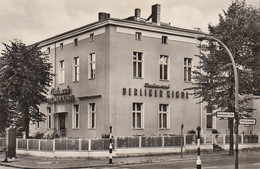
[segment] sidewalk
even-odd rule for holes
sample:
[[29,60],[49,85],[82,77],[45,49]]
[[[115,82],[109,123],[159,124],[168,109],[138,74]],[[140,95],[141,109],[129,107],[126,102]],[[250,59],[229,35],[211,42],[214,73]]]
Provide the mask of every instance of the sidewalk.
[[[113,167],[118,166],[130,164],[156,163],[161,162],[170,162],[179,160],[193,160],[195,161],[197,157],[196,153],[184,154],[183,158],[180,157],[180,154],[166,154],[162,155],[158,154],[156,155],[134,156],[125,156],[117,157],[113,158],[113,164],[108,164],[108,158],[55,158],[37,157],[26,155],[17,155],[17,158],[9,159],[7,163],[2,161],[4,161],[5,154],[1,152],[0,157],[0,165],[6,166],[10,166],[20,168],[32,169],[41,168],[53,168],[57,169],[62,168],[62,169],[67,168],[82,168],[101,167],[105,167],[109,166]],[[228,157],[228,152],[220,152],[216,153],[211,153],[201,154],[202,160],[206,158],[223,158]],[[241,153],[241,155],[246,154],[249,152]]]

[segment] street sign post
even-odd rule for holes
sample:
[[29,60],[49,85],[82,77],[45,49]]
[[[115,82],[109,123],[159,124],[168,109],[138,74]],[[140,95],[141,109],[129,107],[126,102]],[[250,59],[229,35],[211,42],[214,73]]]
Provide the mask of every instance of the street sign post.
[[234,118],[234,112],[222,112],[218,111],[216,115],[216,117],[221,118]]
[[256,119],[250,118],[245,118],[243,119],[239,119],[239,124],[242,125],[256,125]]

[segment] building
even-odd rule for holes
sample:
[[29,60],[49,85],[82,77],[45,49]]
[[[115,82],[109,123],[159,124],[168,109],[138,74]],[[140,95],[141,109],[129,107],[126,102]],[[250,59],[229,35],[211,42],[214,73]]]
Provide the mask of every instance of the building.
[[205,105],[197,104],[199,100],[193,99],[185,89],[191,86],[191,73],[195,66],[199,64],[199,58],[194,55],[199,54],[198,43],[193,37],[201,32],[174,27],[160,21],[160,4],[152,5],[152,15],[147,19],[141,18],[141,9],[135,9],[134,16],[124,19],[111,18],[109,13],[100,13],[98,21],[76,29],[69,31],[39,42],[43,50],[49,54],[55,76],[48,96],[49,101],[40,106],[40,111],[46,114],[47,118],[46,122],[41,122],[31,127],[31,134],[42,131],[46,134],[57,133],[66,137],[86,137],[90,138],[103,136],[109,133],[109,127],[113,126],[113,136],[148,135],[180,134],[181,124],[184,124],[184,132],[195,129],[200,125],[206,131],[210,131],[216,127],[216,118],[205,109]]

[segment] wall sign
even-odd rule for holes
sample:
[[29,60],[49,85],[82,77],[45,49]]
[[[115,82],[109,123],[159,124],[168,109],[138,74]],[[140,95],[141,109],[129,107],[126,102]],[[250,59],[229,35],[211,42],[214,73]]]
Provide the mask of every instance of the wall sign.
[[168,91],[157,89],[146,89],[128,88],[124,88],[122,89],[122,93],[125,97],[126,95],[133,96],[139,96],[156,97],[160,97],[175,98],[180,98],[184,99],[184,98],[188,99],[189,97],[189,93],[187,92],[181,91],[174,91],[166,90]]
[[75,100],[75,99],[74,95],[69,94],[71,93],[71,90],[69,86],[67,88],[63,89],[58,89],[60,88],[54,89],[52,89],[50,93],[50,94],[54,96],[52,98],[48,98],[48,101],[47,101],[49,104],[54,103],[70,102],[74,102]]

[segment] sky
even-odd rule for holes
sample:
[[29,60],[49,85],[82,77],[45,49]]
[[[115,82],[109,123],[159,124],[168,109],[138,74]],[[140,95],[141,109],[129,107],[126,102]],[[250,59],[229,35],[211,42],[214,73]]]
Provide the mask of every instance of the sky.
[[[9,40],[19,39],[27,45],[29,45],[56,35],[85,25],[97,21],[99,12],[105,12],[110,13],[111,17],[123,19],[134,15],[134,8],[141,8],[141,18],[148,18],[151,13],[151,6],[155,4],[161,4],[161,21],[164,22],[169,23],[173,26],[190,29],[201,28],[203,32],[207,32],[208,24],[216,25],[218,22],[219,14],[223,14],[223,10],[227,10],[233,0],[0,0],[0,42],[10,44]],[[260,0],[246,0],[247,4],[251,5],[256,8],[259,8]],[[0,50],[4,49],[2,43],[0,46]]]

